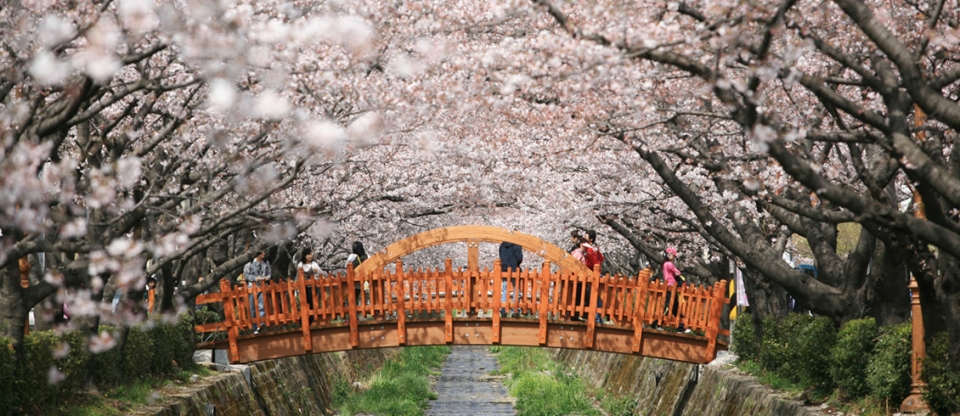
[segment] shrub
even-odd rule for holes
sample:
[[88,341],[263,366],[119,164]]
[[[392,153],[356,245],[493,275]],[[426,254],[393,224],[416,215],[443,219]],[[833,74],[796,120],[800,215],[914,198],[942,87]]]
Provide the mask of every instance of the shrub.
[[923,398],[930,408],[939,415],[949,415],[960,412],[960,360],[952,360],[950,356],[950,346],[948,334],[944,331],[934,335],[931,342],[928,346],[925,359],[922,366],[922,379],[928,384],[923,393]]
[[[119,346],[101,352],[92,354],[91,358],[92,362],[93,374],[94,381],[99,388],[107,388],[112,387],[121,380],[121,354]],[[101,325],[99,328],[100,333],[113,333],[114,337],[120,336],[114,332],[116,330],[111,326]]]
[[16,407],[15,396],[9,393],[14,391],[14,383],[15,377],[14,368],[15,351],[13,347],[13,340],[0,335],[0,391],[8,393],[0,394],[0,414],[5,415],[13,414]]
[[193,330],[194,323],[192,314],[181,314],[177,319],[176,323],[172,324],[161,321],[155,321],[155,325],[150,330],[154,353],[153,365],[152,369],[155,374],[171,374],[177,371],[178,367],[183,367],[192,361],[192,356],[195,346],[194,342],[195,338]]
[[833,388],[833,381],[830,375],[830,364],[828,358],[831,350],[836,342],[836,328],[834,323],[831,319],[824,317],[813,318],[804,314],[794,314],[784,320],[789,324],[792,318],[802,323],[794,328],[798,331],[792,335],[786,332],[787,340],[793,340],[786,344],[795,346],[787,350],[791,352],[789,361],[790,365],[784,368],[785,372],[780,374],[804,385],[825,389]]
[[772,316],[766,316],[762,322],[762,333],[760,341],[758,357],[762,368],[767,371],[778,372],[782,366],[786,363],[788,354],[786,350],[786,345],[780,340],[783,338],[780,333],[781,329],[776,319]]
[[804,385],[825,389],[833,385],[830,377],[828,355],[836,341],[836,332],[832,320],[824,317],[814,318],[804,314],[790,314],[778,323],[771,317],[764,320],[764,331],[760,354],[761,363],[765,370],[774,372],[790,380]]
[[835,346],[830,350],[830,363],[829,372],[838,390],[839,397],[844,400],[861,398],[869,392],[867,381],[863,376],[863,370],[868,367],[869,360],[874,350],[875,340],[878,334],[878,328],[875,320],[873,317],[848,321],[840,328]]
[[143,327],[138,325],[130,328],[123,351],[123,359],[121,365],[121,375],[124,380],[134,380],[150,372],[154,355],[154,351],[153,341],[148,330]]
[[[81,332],[77,331],[61,335],[50,331],[37,331],[24,337],[23,362],[18,366],[15,390],[20,404],[23,408],[46,408],[70,397],[78,392],[85,379],[87,361],[89,357],[87,350],[87,339]],[[58,382],[50,384],[51,379]]]
[[911,339],[912,325],[910,323],[885,327],[881,329],[872,355],[866,368],[866,381],[869,387],[871,396],[890,403],[900,403],[909,393],[911,381],[911,358],[912,350]]
[[155,374],[170,374],[175,371],[174,362],[176,358],[177,343],[176,336],[176,330],[171,325],[167,325],[157,322],[149,331],[153,352],[153,357],[151,371]]
[[177,337],[176,347],[174,353],[175,360],[183,367],[193,363],[193,356],[196,346],[196,336],[194,329],[196,317],[193,313],[187,313],[179,316],[176,326]]
[[758,361],[759,357],[761,341],[758,336],[754,323],[754,318],[748,312],[738,316],[734,326],[732,338],[733,342],[731,346],[732,351],[738,355],[741,360],[749,360]]

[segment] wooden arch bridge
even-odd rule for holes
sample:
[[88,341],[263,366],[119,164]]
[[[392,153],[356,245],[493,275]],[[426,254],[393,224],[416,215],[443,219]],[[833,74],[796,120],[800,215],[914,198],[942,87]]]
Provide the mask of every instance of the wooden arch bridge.
[[[198,296],[197,304],[223,303],[224,322],[196,326],[197,333],[224,332],[222,339],[201,344],[197,348],[226,349],[230,363],[242,363],[305,354],[365,348],[429,345],[510,345],[584,349],[645,356],[703,364],[715,359],[716,351],[727,347],[717,336],[729,333],[719,328],[722,305],[727,302],[727,282],[722,280],[712,287],[687,285],[681,288],[665,286],[661,281],[651,282],[649,268],[632,277],[603,275],[598,267],[590,271],[566,251],[536,237],[496,227],[480,226],[457,226],[426,231],[394,243],[369,258],[354,270],[350,265],[344,274],[322,275],[315,279],[306,279],[301,272],[295,280],[254,285],[232,285],[227,281],[221,282],[220,292]],[[479,242],[511,242],[545,259],[542,269],[502,272],[498,259],[490,270],[479,266]],[[400,257],[431,246],[455,242],[467,242],[468,266],[455,269],[448,258],[442,269],[404,270]],[[250,299],[262,295],[266,314],[261,317],[251,310]],[[679,299],[674,308],[668,308],[669,299]],[[390,264],[396,264],[393,272],[385,268]],[[581,321],[570,317],[589,317]]]

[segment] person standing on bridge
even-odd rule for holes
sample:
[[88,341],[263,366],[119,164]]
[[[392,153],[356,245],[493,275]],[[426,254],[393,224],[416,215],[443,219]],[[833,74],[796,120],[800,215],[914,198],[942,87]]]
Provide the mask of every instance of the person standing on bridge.
[[[596,243],[596,231],[591,229],[586,231],[585,238],[585,242],[582,246],[584,257],[584,263],[592,272],[595,266],[600,266],[602,275],[602,265],[605,258]],[[591,297],[592,287],[592,283],[587,283],[586,295],[586,302],[588,307]],[[602,317],[598,313],[595,317],[597,323],[603,323]],[[602,307],[602,300],[598,295],[597,303],[597,307]]]
[[[499,255],[501,262],[501,271],[505,273],[510,273],[515,272],[519,273],[521,264],[523,260],[523,252],[521,246],[508,242],[502,242],[499,248]],[[511,300],[516,301],[517,297],[522,295],[519,288],[516,285],[518,280],[514,277],[509,280],[515,290]],[[507,279],[502,279],[501,304],[505,304],[507,299]],[[500,311],[501,316],[506,315],[505,308],[501,308]],[[509,313],[513,314],[518,311],[512,309]],[[522,314],[522,309],[518,312]]]
[[[309,285],[314,279],[317,279],[322,271],[319,266],[314,260],[313,250],[308,248],[303,252],[301,262],[298,263],[297,268],[298,272],[302,272],[304,276],[305,282],[308,286],[305,293],[306,303],[310,312],[309,321],[311,324],[314,319],[313,313],[314,306],[313,299],[313,295],[317,288]],[[318,293],[318,306],[320,303],[320,296]]]
[[[265,260],[265,251],[261,250],[257,254],[253,261],[247,263],[244,267],[243,273],[244,279],[247,283],[248,291],[256,287],[262,287],[262,283],[270,279],[271,275],[271,267],[269,261]],[[253,315],[256,305],[256,310],[260,318],[265,316],[263,293],[257,293],[257,300],[255,306],[253,294],[249,294],[249,308],[251,319]],[[254,334],[258,334],[263,328],[265,324],[261,323],[254,329]]]
[[[352,252],[347,259],[347,266],[353,264],[354,271],[364,261],[368,258],[363,245],[359,240],[352,243]],[[366,281],[355,283],[354,292],[357,306],[362,306],[365,292],[369,297],[369,283]]]
[[[677,315],[679,304],[679,294],[671,300],[672,293],[670,288],[674,286],[682,286],[684,280],[679,269],[676,267],[675,262],[678,255],[676,249],[672,247],[669,247],[665,250],[666,258],[662,266],[662,274],[668,288],[665,297],[665,308],[664,315],[670,314]],[[678,327],[678,332],[684,332],[684,324],[681,322]]]

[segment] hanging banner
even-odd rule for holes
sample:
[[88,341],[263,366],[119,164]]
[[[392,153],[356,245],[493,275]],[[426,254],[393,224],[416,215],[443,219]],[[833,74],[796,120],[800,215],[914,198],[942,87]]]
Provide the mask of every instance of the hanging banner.
[[745,289],[743,278],[741,270],[737,268],[735,276],[735,280],[737,301],[737,305],[743,307],[750,306]]

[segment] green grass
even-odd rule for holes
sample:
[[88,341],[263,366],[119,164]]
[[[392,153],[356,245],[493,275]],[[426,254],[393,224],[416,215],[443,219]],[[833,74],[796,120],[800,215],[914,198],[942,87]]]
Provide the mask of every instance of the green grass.
[[347,380],[341,379],[336,382],[333,391],[333,405],[343,416],[349,416],[359,413],[367,413],[387,415],[422,415],[427,407],[429,400],[435,400],[436,396],[431,389],[430,375],[437,375],[436,369],[440,367],[450,351],[450,347],[442,346],[405,348],[395,357],[389,361],[365,383],[363,389],[354,389]]
[[205,367],[194,364],[183,370],[165,377],[149,377],[125,384],[104,392],[99,396],[84,394],[67,403],[62,403],[54,414],[65,416],[117,416],[127,414],[132,406],[150,404],[163,397],[156,390],[163,387],[179,384],[188,384],[191,376],[195,374],[204,377],[214,373]]
[[500,367],[500,374],[512,374],[511,378],[504,381],[510,395],[517,398],[516,407],[519,416],[578,415],[600,415],[601,412],[593,408],[593,398],[587,386],[580,380],[551,359],[547,351],[541,348],[507,347],[497,347],[490,350],[498,355],[498,363]]

